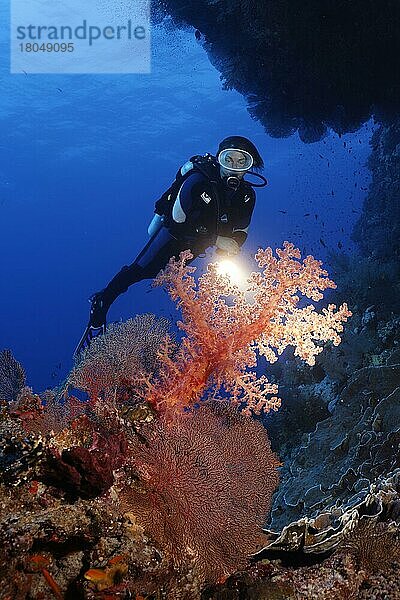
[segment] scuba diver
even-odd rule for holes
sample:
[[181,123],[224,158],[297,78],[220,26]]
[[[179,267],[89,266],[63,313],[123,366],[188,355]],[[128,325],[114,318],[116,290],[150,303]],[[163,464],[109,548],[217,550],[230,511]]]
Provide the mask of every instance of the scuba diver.
[[[230,256],[238,254],[246,239],[255,203],[255,187],[263,187],[268,184],[264,176],[250,169],[261,170],[264,166],[263,160],[254,144],[243,136],[229,136],[220,143],[216,156],[209,154],[193,156],[178,172],[174,182],[155,204],[155,214],[148,228],[149,240],[132,264],[121,269],[104,289],[92,295],[89,322],[75,351],[75,356],[88,346],[92,338],[105,332],[107,312],[113,302],[134,283],[155,277],[167,264],[172,256],[178,257],[181,251],[190,249],[194,259],[203,254],[210,246],[216,246],[218,252]],[[254,183],[243,179],[246,173],[259,178],[262,183]]]

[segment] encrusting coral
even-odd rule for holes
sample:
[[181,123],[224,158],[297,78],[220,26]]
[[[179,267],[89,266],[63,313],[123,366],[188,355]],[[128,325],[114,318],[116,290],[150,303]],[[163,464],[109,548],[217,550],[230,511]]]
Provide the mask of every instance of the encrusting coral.
[[[338,345],[343,324],[350,314],[345,304],[338,309],[333,304],[319,313],[304,299],[320,300],[325,290],[335,285],[312,256],[300,261],[300,252],[289,242],[274,255],[271,249],[258,251],[256,259],[261,270],[249,275],[247,292],[241,292],[211,264],[196,286],[188,252],[171,261],[156,283],[167,287],[183,316],[179,325],[185,334],[179,343],[166,334],[166,322],[147,315],[110,327],[103,338],[96,340],[71,373],[57,406],[57,394],[46,393],[46,398],[27,391],[4,417],[3,429],[13,431],[9,441],[21,439],[21,458],[12,454],[7,464],[8,478],[1,489],[7,506],[12,506],[18,525],[5,513],[2,529],[8,533],[3,555],[15,576],[13,586],[37,553],[38,548],[46,552],[35,580],[61,594],[63,588],[85,590],[85,597],[93,598],[105,589],[109,597],[120,597],[124,589],[140,594],[166,593],[168,598],[198,598],[203,584],[217,582],[243,566],[265,541],[262,528],[278,478],[278,460],[271,450],[266,431],[251,415],[278,408],[277,387],[246,369],[256,367],[258,354],[273,363],[288,345],[293,345],[296,354],[312,366],[325,341]],[[72,528],[62,526],[63,515],[79,504],[87,518]],[[66,395],[72,384],[90,393],[89,403]],[[48,554],[63,558],[65,572],[59,573],[47,562]],[[70,549],[79,553],[78,565],[68,577]],[[18,497],[10,491],[10,485],[20,484],[22,492]],[[147,577],[150,563],[159,574]],[[140,555],[132,548],[133,540],[141,546]],[[23,576],[21,586],[29,585],[29,576]]]

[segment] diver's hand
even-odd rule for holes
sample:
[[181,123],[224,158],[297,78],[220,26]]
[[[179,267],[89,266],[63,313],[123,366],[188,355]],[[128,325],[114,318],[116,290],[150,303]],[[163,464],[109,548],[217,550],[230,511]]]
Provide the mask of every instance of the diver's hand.
[[221,250],[226,253],[230,255],[236,255],[240,252],[240,248],[238,244],[234,239],[228,237],[218,236],[217,235],[216,244],[217,249]]
[[101,291],[92,295],[89,300],[90,300],[91,304],[89,320],[89,326],[96,328],[100,328],[106,326],[106,319],[108,308],[104,301],[103,292]]

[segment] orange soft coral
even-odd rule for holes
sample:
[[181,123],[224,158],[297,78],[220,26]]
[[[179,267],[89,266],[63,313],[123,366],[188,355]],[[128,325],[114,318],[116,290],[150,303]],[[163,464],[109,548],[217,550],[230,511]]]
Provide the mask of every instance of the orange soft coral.
[[219,275],[216,264],[210,264],[205,274],[200,277],[197,285],[192,275],[196,269],[186,264],[192,256],[189,251],[182,252],[178,260],[172,259],[167,267],[156,279],[155,285],[165,285],[182,314],[182,321],[177,324],[186,334],[177,352],[170,358],[170,345],[167,339],[161,354],[162,369],[159,378],[151,384],[147,398],[158,409],[167,409],[195,403],[209,390],[215,398],[223,387],[228,392],[233,402],[245,404],[245,412],[259,412],[278,408],[280,401],[276,396],[277,386],[270,384],[265,376],[258,378],[246,369],[257,365],[257,354],[262,355],[272,364],[287,346],[294,346],[295,354],[312,366],[315,362],[315,356],[322,351],[324,342],[331,340],[335,346],[341,342],[339,334],[343,329],[343,323],[351,314],[345,303],[338,309],[332,304],[318,313],[312,303],[299,308],[300,302],[307,298],[316,302],[323,298],[323,291],[336,287],[318,261],[311,256],[301,260],[300,251],[286,241],[282,250],[278,249],[275,256],[270,248],[258,251],[255,258],[260,270],[250,274],[246,293],[231,284],[226,276]]

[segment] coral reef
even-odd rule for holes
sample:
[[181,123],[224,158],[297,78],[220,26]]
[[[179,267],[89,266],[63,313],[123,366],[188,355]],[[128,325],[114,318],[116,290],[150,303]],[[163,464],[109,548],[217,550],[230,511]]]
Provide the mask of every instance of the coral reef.
[[[246,368],[256,366],[257,351],[272,363],[287,346],[293,346],[297,355],[312,365],[327,340],[337,345],[349,310],[330,305],[319,313],[303,299],[321,300],[323,291],[334,286],[319,262],[309,256],[301,262],[299,251],[288,243],[274,255],[269,248],[256,254],[260,270],[249,276],[248,298],[211,266],[196,284],[184,252],[178,260],[172,260],[156,283],[166,285],[181,311],[184,335],[179,344],[166,335],[166,324],[146,314],[126,324],[117,324],[77,363],[64,389],[37,395],[25,387],[1,414],[3,478],[0,483],[1,577],[0,598],[44,598],[51,594],[58,598],[119,598],[133,593],[139,596],[197,599],[205,583],[217,585],[237,569],[245,568],[253,554],[270,541],[261,530],[278,480],[278,460],[272,453],[265,428],[251,417],[253,413],[266,413],[278,403],[268,397],[276,387]],[[88,403],[67,396],[73,382],[91,394]]]
[[[307,554],[323,554],[340,548],[345,549],[351,554],[355,548],[351,547],[354,528],[358,526],[363,520],[368,521],[368,525],[362,525],[359,529],[360,537],[366,537],[372,535],[381,538],[380,526],[385,531],[384,522],[398,522],[400,514],[399,494],[400,488],[400,469],[396,469],[388,475],[383,475],[370,485],[361,499],[346,506],[339,503],[323,510],[316,512],[314,517],[303,517],[288,524],[276,532],[269,529],[266,530],[270,540],[267,549],[267,555],[272,557],[274,552],[278,554],[282,551],[301,552]],[[382,570],[385,565],[381,564]],[[375,527],[377,523],[381,524]]]
[[38,480],[65,491],[69,497],[74,498],[78,497],[85,498],[97,497],[110,489],[114,482],[114,472],[124,464],[127,450],[127,443],[126,436],[114,426],[114,431],[98,424],[96,428],[89,419],[84,419],[84,424],[80,423],[76,420],[71,423],[71,427],[83,426],[90,443],[86,443],[86,447],[75,445],[60,451],[56,447],[51,448],[37,476]]
[[343,512],[333,510],[318,514],[315,519],[304,518],[288,525],[278,534],[267,532],[272,538],[266,548],[256,556],[253,564],[245,570],[230,577],[223,585],[211,586],[203,592],[202,599],[225,600],[255,599],[298,600],[343,600],[363,598],[373,600],[388,598],[395,600],[400,597],[400,581],[398,576],[399,560],[398,550],[400,541],[398,524],[400,516],[400,469],[391,476],[382,479],[371,487],[365,500]]
[[333,414],[317,424],[315,430],[305,435],[301,444],[292,453],[290,467],[283,473],[281,486],[274,500],[272,515],[272,526],[279,528],[290,520],[294,520],[302,516],[314,516],[322,510],[340,505],[347,507],[358,502],[360,498],[365,496],[370,484],[383,474],[388,473],[400,466],[397,455],[392,449],[399,444],[399,399],[400,365],[387,366],[366,367],[354,373],[338,397]]
[[[400,218],[398,198],[398,147],[400,140],[398,125],[396,120],[392,125],[379,127],[373,138],[370,165],[373,178],[361,217],[355,228],[354,237],[359,245],[359,253],[352,256],[338,255],[330,258],[338,288],[334,293],[335,301],[348,300],[353,313],[350,327],[346,328],[341,345],[336,348],[330,347],[316,359],[316,367],[306,372],[296,360],[288,355],[275,374],[288,401],[279,415],[265,417],[273,449],[277,449],[284,464],[280,488],[274,500],[272,523],[278,530],[289,522],[304,517],[311,518],[321,511],[337,508],[342,511],[356,504],[365,497],[371,484],[384,475],[389,475],[398,465],[399,430],[398,425],[398,406],[400,383],[400,320],[398,299],[399,283],[398,244],[397,233]],[[293,420],[296,424],[293,436]]]
[[398,530],[397,527],[390,527],[387,523],[372,522],[364,520],[352,531],[345,536],[340,547],[341,551],[345,551],[354,556],[359,568],[370,573],[386,573],[390,571],[394,563],[399,561],[400,557],[400,540],[397,534]]
[[3,414],[2,427],[8,433],[6,454],[13,452],[13,459],[0,486],[1,501],[0,520],[0,563],[3,567],[1,598],[39,598],[44,589],[53,590],[57,597],[72,597],[79,590],[80,597],[98,597],[96,592],[105,591],[116,598],[127,589],[140,594],[167,593],[171,599],[178,589],[181,598],[196,598],[205,581],[214,582],[248,563],[248,555],[260,549],[265,541],[262,525],[278,480],[277,470],[278,462],[271,451],[265,429],[258,423],[224,402],[203,404],[199,410],[178,414],[173,422],[164,416],[134,423],[111,408],[98,403],[86,415],[75,418],[62,432],[43,435],[23,432],[23,423],[16,413]]

